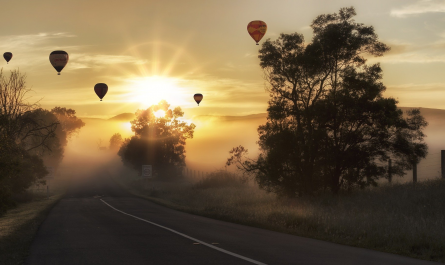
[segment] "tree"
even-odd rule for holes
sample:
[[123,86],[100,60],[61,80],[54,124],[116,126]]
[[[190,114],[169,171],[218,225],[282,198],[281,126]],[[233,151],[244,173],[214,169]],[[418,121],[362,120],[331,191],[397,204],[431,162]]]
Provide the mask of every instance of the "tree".
[[66,146],[67,143],[71,136],[79,132],[79,131],[85,124],[81,119],[77,118],[75,110],[61,107],[56,107],[51,110],[51,113],[55,115],[61,126],[61,133],[58,134],[59,138],[61,141],[62,146]]
[[[40,119],[36,118],[36,114],[34,111],[38,109],[38,103],[28,103],[25,97],[32,90],[26,87],[26,74],[21,74],[19,70],[13,70],[8,78],[3,74],[3,70],[0,70],[0,114],[4,117],[0,129],[1,133],[7,138],[20,145],[26,150],[31,150],[45,145],[50,138],[55,137],[54,133],[59,123],[55,121],[54,122],[46,123]],[[31,145],[25,146],[27,141],[30,137],[35,139]]]
[[41,181],[47,172],[40,157],[30,154],[30,151],[47,146],[54,137],[59,122],[53,121],[48,123],[35,117],[38,111],[38,107],[37,103],[31,103],[27,102],[26,97],[27,93],[31,91],[26,85],[26,75],[22,74],[17,70],[13,70],[9,76],[4,75],[2,69],[0,72],[0,212],[3,212],[12,202],[9,196],[13,193],[23,192],[33,183]]
[[[66,144],[66,134],[61,125],[57,117],[51,112],[41,108],[39,108],[29,112],[29,115],[32,120],[37,121],[42,124],[58,124],[53,133],[43,144],[35,148],[28,150],[30,154],[35,155],[42,159],[46,166],[57,167],[61,162],[63,158],[64,154],[64,148]],[[41,132],[36,130],[39,134],[35,134],[28,138],[23,141],[23,146],[37,146],[41,140],[40,135],[44,135],[45,131]]]
[[120,133],[115,133],[110,139],[110,144],[109,149],[115,151],[119,150],[119,149],[123,142],[123,139]]
[[381,93],[387,88],[381,83],[382,71],[379,64],[367,65],[365,55],[380,56],[390,48],[380,42],[372,27],[357,23],[352,18],[356,15],[354,7],[340,9],[339,13],[318,16],[311,25],[314,34],[311,43],[305,44],[302,34],[283,34],[275,41],[266,40],[259,51],[260,65],[264,70],[270,96],[267,123],[258,128],[261,153],[257,159],[246,159],[247,150],[241,146],[232,149],[227,164],[235,164],[246,173],[252,173],[261,187],[269,191],[288,196],[311,194],[322,188],[328,188],[336,194],[341,188],[362,187],[376,183],[375,179],[385,174],[385,167],[379,164],[388,160],[391,155],[396,159],[394,174],[403,175],[403,171],[410,168],[409,163],[426,156],[427,147],[423,142],[423,128],[427,125],[416,109],[409,114],[411,118],[405,119],[401,110],[397,109],[397,101],[392,98],[384,98]]
[[28,152],[11,141],[9,140],[1,139],[2,141],[0,145],[0,215],[4,213],[9,208],[15,204],[11,199],[11,195],[22,193],[34,183],[44,184],[46,182],[42,179],[49,173],[43,163],[42,159],[35,155],[32,155]]
[[[193,133],[196,126],[192,124],[189,125],[185,122],[179,120],[184,114],[180,107],[173,109],[169,109],[170,106],[164,99],[156,105],[153,105],[147,109],[137,111],[135,120],[131,121],[132,126],[131,128],[135,135],[129,139],[124,140],[118,153],[124,164],[133,168],[140,172],[142,165],[153,165],[153,174],[166,178],[176,177],[185,165],[185,148],[186,140],[193,137]],[[160,111],[164,111],[165,115],[158,117],[154,114]]]

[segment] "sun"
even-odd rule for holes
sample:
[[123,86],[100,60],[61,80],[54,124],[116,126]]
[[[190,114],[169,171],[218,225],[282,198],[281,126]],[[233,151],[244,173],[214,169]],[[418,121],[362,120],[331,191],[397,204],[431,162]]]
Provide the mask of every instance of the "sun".
[[132,88],[132,92],[128,94],[128,102],[136,102],[140,103],[140,107],[144,108],[148,108],[152,105],[158,104],[161,100],[166,100],[169,104],[178,105],[183,104],[184,92],[184,88],[180,87],[178,79],[168,77],[160,76],[151,76],[149,77],[145,77],[133,78],[128,81]]
[[159,118],[164,117],[165,117],[165,111],[163,110],[159,110],[154,113],[155,117]]

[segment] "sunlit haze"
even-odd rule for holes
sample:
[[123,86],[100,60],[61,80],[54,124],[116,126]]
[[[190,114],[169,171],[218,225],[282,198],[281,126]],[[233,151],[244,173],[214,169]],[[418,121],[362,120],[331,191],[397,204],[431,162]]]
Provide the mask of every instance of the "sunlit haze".
[[381,265],[437,264],[445,260],[445,0],[43,0],[0,0],[0,232],[0,264],[64,265],[163,264],[278,264]]
[[[445,109],[445,104],[442,100],[445,78],[443,74],[445,57],[443,50],[444,38],[443,1],[301,1],[129,1],[52,1],[8,1],[2,4],[3,14],[1,20],[9,26],[3,28],[0,38],[0,50],[13,52],[14,56],[10,64],[2,63],[3,70],[18,69],[28,74],[28,84],[33,87],[35,99],[41,99],[41,106],[49,108],[58,105],[75,108],[81,117],[111,117],[123,112],[134,112],[138,108],[144,108],[163,99],[186,110],[184,115],[243,115],[266,112],[268,94],[264,91],[264,81],[257,56],[259,48],[246,32],[246,25],[250,20],[261,19],[267,22],[268,30],[263,40],[268,38],[275,39],[281,33],[300,32],[309,42],[312,36],[309,24],[319,14],[337,12],[339,8],[353,5],[357,12],[356,20],[374,27],[381,40],[393,48],[386,56],[371,60],[381,62],[384,72],[384,82],[388,88],[384,95],[398,98],[401,106],[427,107]],[[57,48],[69,52],[70,59],[61,76],[57,75],[48,60],[49,53]],[[94,85],[100,82],[108,83],[109,90],[103,102],[99,102],[93,91]],[[198,108],[193,100],[193,93],[203,93],[204,99]]]
[[[2,66],[4,71],[18,69],[27,75],[27,83],[33,90],[32,99],[38,100],[42,107],[48,109],[59,106],[75,109],[78,117],[107,119],[123,113],[135,113],[137,109],[145,109],[165,98],[172,108],[179,106],[184,110],[183,120],[197,124],[194,138],[187,143],[187,158],[189,162],[202,160],[198,155],[205,151],[207,157],[218,157],[218,161],[209,166],[222,165],[229,149],[238,144],[245,144],[256,153],[257,126],[265,121],[265,117],[250,126],[245,123],[218,122],[210,116],[234,116],[266,113],[268,97],[265,87],[264,73],[259,65],[258,52],[259,48],[247,33],[246,26],[250,21],[261,19],[267,23],[269,29],[260,44],[269,38],[274,40],[282,33],[298,32],[304,35],[306,43],[312,39],[311,22],[317,15],[336,12],[342,7],[354,6],[357,13],[355,21],[373,26],[381,41],[392,48],[384,57],[368,58],[371,63],[380,62],[383,70],[383,81],[387,88],[383,95],[399,99],[399,106],[445,109],[445,103],[442,99],[445,95],[445,54],[444,50],[445,38],[444,1],[399,0],[389,1],[378,0],[374,1],[329,0],[305,1],[300,0],[284,1],[247,0],[243,1],[77,1],[9,1],[2,3],[2,20],[5,26],[0,34],[0,47],[3,52],[12,52],[14,56],[8,65],[4,60]],[[92,140],[92,146],[99,137],[106,144],[112,134],[118,132],[129,138],[132,134],[130,121],[121,121],[111,128],[108,124],[86,134],[92,122],[82,129],[80,135],[101,135]],[[69,55],[69,61],[59,77],[47,58],[52,50],[65,50]],[[106,83],[109,91],[101,102],[92,89],[96,83]],[[193,99],[194,93],[202,93],[204,98],[198,107]],[[218,146],[221,153],[210,152]],[[199,119],[205,114],[207,119]]]

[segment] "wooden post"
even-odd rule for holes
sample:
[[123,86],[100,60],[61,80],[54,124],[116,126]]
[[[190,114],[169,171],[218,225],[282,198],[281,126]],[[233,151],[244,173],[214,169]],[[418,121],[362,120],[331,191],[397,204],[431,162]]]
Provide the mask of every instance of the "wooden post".
[[442,178],[445,178],[445,150],[441,150],[441,172]]
[[417,165],[415,162],[413,165],[413,183],[415,184],[417,181]]
[[388,161],[388,178],[390,184],[392,180],[392,161],[390,158]]
[[194,171],[193,176],[196,177],[196,170],[192,170]]

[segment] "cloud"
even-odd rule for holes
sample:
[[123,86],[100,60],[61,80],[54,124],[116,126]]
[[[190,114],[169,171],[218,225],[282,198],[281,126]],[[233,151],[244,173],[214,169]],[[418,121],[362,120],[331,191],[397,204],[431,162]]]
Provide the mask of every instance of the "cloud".
[[413,4],[402,7],[403,8],[395,9],[391,10],[391,16],[402,18],[405,17],[412,15],[418,15],[428,13],[445,13],[445,0],[422,0]]
[[138,64],[144,64],[148,62],[145,60],[138,59],[132,56],[122,55],[105,55],[101,54],[95,55],[91,55],[83,53],[75,53],[69,56],[71,61],[72,59],[72,63],[70,63],[70,67],[74,69],[90,68],[99,66],[121,64],[127,63]]
[[[59,39],[72,38],[77,36],[66,32],[43,32],[41,33],[34,34],[16,35],[0,36],[0,50],[12,52],[13,56],[12,63],[15,65],[23,65],[30,67],[48,63],[48,57],[50,52],[54,50],[61,49],[60,47],[51,44],[53,40],[57,40],[59,43]],[[63,49],[68,50],[78,50],[81,46],[63,46]],[[45,56],[42,56],[44,52]]]
[[391,97],[396,98],[399,102],[398,106],[409,106],[430,108],[445,109],[445,104],[443,100],[445,96],[445,83],[428,83],[424,84],[411,84],[391,85],[387,86],[387,90],[383,93],[387,97]]
[[420,93],[427,92],[441,92],[441,93],[445,92],[445,84],[443,83],[433,83],[419,84],[415,84],[409,83],[411,84],[392,85],[387,87],[392,91],[406,93],[410,93],[422,92]]
[[397,63],[445,63],[445,55],[444,51],[445,47],[445,39],[440,40],[432,43],[414,44],[405,42],[395,41],[389,41],[385,43],[392,49],[389,52],[385,53],[383,57],[375,57],[368,55],[366,57],[369,63],[377,63],[377,62],[394,64]]
[[71,34],[64,32],[59,32],[55,33],[42,33],[34,34],[18,35],[14,35],[4,36],[0,37],[0,48],[8,50],[12,48],[15,50],[19,50],[21,51],[29,49],[34,49],[38,46],[47,43],[49,40],[59,38],[65,38],[76,37],[76,35]]
[[[110,55],[102,54],[90,55],[90,54],[75,52],[84,50],[87,45],[79,46],[67,46],[59,47],[52,44],[54,39],[72,38],[77,36],[73,34],[65,32],[60,32],[50,33],[44,32],[42,33],[22,35],[0,36],[0,49],[4,51],[9,51],[13,53],[13,59],[18,65],[23,64],[27,66],[34,66],[48,63],[48,58],[50,51],[61,49],[65,50],[69,52],[70,60],[69,64],[71,69],[79,69],[96,67],[104,65],[129,63],[138,64],[143,64],[148,61],[138,59],[132,56],[122,55]],[[43,52],[47,53],[47,56],[42,56]]]

